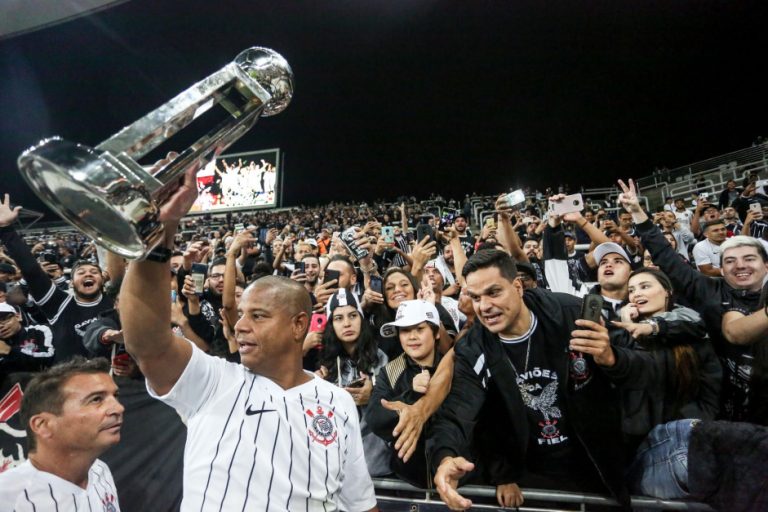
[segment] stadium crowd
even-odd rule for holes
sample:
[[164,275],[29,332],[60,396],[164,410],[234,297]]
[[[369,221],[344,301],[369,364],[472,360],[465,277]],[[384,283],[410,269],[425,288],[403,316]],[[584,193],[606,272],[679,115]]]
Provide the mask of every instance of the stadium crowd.
[[[563,203],[566,194],[528,193],[524,204],[513,204],[506,193],[487,206],[496,212],[473,230],[470,195],[461,202],[433,197],[441,212],[436,215],[412,197],[395,203],[341,204],[182,218],[170,253],[171,325],[174,335],[191,341],[195,349],[237,364],[253,349],[239,337],[240,301],[251,285],[274,275],[302,286],[313,312],[302,341],[303,368],[349,393],[357,409],[365,463],[371,477],[395,476],[422,489],[435,487],[449,508],[462,511],[473,504],[456,489],[465,482],[495,486],[499,506],[514,507],[524,503],[523,487],[602,493],[628,507],[630,494],[705,502],[721,510],[765,510],[768,502],[768,314],[768,199],[755,175],[728,184],[719,197],[673,198],[656,212],[643,211],[633,182],[619,182],[622,192],[616,203],[557,214],[551,207]],[[87,359],[106,359],[116,380],[144,379],[131,346],[124,343],[121,284],[133,266],[79,234],[26,236],[15,229],[18,214],[6,194],[0,215],[0,390],[5,393],[21,374],[36,374],[58,364]],[[22,405],[29,450],[45,445],[46,431]],[[22,463],[24,457],[1,452],[0,472]]]

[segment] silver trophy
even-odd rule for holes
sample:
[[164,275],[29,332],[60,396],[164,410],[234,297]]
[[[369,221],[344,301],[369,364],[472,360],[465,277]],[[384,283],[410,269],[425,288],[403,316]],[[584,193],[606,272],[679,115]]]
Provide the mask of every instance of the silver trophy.
[[[200,162],[202,166],[241,137],[255,124],[259,117],[277,114],[287,107],[293,95],[293,73],[283,56],[267,48],[253,47],[242,52],[228,65],[192,86],[165,104],[120,131],[94,148],[52,137],[23,152],[17,160],[22,175],[33,190],[46,204],[76,228],[92,238],[103,247],[126,258],[138,259],[147,255],[164,237],[163,227],[158,218],[160,206],[177,187],[185,171],[190,165]],[[139,160],[197,119],[196,126],[207,118],[201,116],[215,107],[222,114],[204,134],[170,161],[158,168],[141,166]]]

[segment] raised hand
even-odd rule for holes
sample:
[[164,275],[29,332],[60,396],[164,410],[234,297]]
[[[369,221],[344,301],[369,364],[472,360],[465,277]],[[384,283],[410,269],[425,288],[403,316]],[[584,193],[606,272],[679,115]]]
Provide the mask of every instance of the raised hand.
[[617,181],[622,191],[618,198],[618,202],[630,213],[634,213],[642,210],[637,194],[637,190],[633,180],[629,178],[627,186],[622,179]]
[[434,257],[437,251],[436,242],[430,240],[428,236],[426,236],[414,246],[411,255],[413,262],[413,267],[421,269],[426,263],[428,261]]
[[9,194],[4,194],[4,201],[0,205],[0,226],[5,227],[10,225],[14,223],[18,218],[19,213],[23,207],[17,206],[11,209],[10,204]]
[[[197,198],[198,194],[196,175],[200,167],[202,162],[197,160],[188,167],[179,186],[165,201],[160,209],[159,220],[168,223],[177,223],[187,214]],[[169,162],[179,155],[174,153],[169,153],[166,158],[156,163],[155,166],[162,166]]]
[[433,306],[436,302],[436,297],[432,287],[432,284],[428,277],[425,273],[421,281],[421,287],[417,294],[417,298],[424,300],[433,304]]

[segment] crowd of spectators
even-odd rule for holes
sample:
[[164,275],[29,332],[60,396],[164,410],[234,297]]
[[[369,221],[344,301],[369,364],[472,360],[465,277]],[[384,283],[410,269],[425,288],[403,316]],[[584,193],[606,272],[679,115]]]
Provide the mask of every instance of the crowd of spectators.
[[[689,498],[744,511],[768,502],[764,458],[768,453],[768,307],[764,285],[768,275],[768,199],[757,176],[747,176],[741,186],[730,181],[719,197],[672,198],[657,212],[643,212],[633,185],[620,182],[623,192],[617,203],[556,216],[550,209],[564,194],[529,193],[525,204],[512,207],[503,194],[486,206],[497,212],[472,230],[471,196],[459,201],[430,198],[440,213],[409,197],[395,203],[343,204],[188,217],[176,235],[170,274],[173,330],[207,353],[238,362],[240,348],[235,335],[239,298],[250,283],[270,274],[301,282],[312,300],[314,315],[303,345],[304,367],[349,392],[359,410],[366,462],[371,476],[395,475],[421,488],[435,486],[450,508],[465,509],[470,503],[454,489],[459,481],[496,486],[499,504],[512,507],[523,503],[522,487],[601,492],[626,505],[629,492],[671,499]],[[14,228],[17,215],[6,195],[0,215],[0,383],[13,374],[38,371],[78,355],[111,359],[114,376],[141,380],[141,373],[122,343],[119,291],[129,262],[100,249],[80,234],[25,236]],[[601,297],[599,318],[584,320],[583,297]]]

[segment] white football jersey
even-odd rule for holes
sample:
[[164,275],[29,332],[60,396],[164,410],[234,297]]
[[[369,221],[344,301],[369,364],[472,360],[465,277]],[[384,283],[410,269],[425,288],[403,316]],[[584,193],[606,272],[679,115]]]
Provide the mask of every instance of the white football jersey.
[[120,512],[115,485],[110,470],[105,463],[97,459],[89,470],[87,490],[82,488],[53,474],[37,470],[29,460],[14,468],[0,474],[0,512],[31,512],[46,511],[69,512]]
[[166,396],[158,396],[148,387],[150,394],[175,408],[187,422],[188,430],[184,461],[184,494],[181,510],[186,511],[282,510],[299,511],[370,510],[376,503],[373,486],[364,458],[357,411],[354,401],[347,392],[309,373],[311,380],[286,391],[269,379],[255,374],[241,365],[206,355],[194,345],[191,360],[173,389]]

